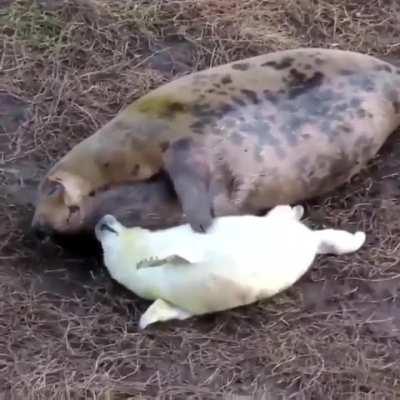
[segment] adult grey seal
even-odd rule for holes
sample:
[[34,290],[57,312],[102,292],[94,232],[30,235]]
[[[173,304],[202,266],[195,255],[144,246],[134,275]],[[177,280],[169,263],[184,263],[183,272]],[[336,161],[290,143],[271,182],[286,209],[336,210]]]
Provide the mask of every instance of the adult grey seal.
[[32,224],[35,230],[44,233],[75,233],[91,229],[100,212],[111,213],[129,226],[157,220],[161,228],[165,216],[170,224],[186,221],[197,231],[207,231],[214,216],[259,212],[279,204],[292,204],[325,194],[348,181],[372,159],[400,122],[400,69],[375,57],[350,51],[313,48],[301,48],[262,55],[193,73],[175,80],[151,91],[131,104],[100,129],[74,147],[51,168],[41,183]]

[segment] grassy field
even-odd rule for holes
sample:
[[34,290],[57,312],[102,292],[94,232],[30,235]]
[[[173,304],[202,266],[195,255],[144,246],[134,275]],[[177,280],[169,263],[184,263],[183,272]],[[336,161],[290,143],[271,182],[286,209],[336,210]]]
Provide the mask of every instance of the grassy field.
[[36,185],[48,166],[83,138],[91,134],[129,102],[165,82],[192,71],[275,50],[306,46],[349,49],[389,58],[400,64],[400,4],[395,0],[331,0],[0,0],[0,399],[92,399],[112,400],[143,399],[248,399],[361,400],[400,399],[400,302],[398,298],[400,279],[400,180],[400,137],[395,133],[367,170],[332,195],[309,203],[306,211],[312,223],[367,231],[368,244],[354,256],[320,258],[313,269],[294,287],[274,299],[216,315],[154,326],[145,332],[137,332],[138,317],[148,305],[112,282],[102,267],[97,255],[89,251],[73,251],[52,244],[40,245],[30,236],[29,228]]

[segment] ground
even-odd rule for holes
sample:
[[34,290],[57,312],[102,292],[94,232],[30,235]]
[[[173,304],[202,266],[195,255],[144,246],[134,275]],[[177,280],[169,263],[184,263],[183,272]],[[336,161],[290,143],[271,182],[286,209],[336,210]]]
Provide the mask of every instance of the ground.
[[138,315],[149,305],[112,282],[103,268],[96,252],[59,247],[53,244],[40,245],[28,232],[37,182],[48,166],[84,137],[92,133],[129,102],[154,87],[189,72],[273,50],[306,46],[352,49],[400,61],[400,6],[396,0],[333,0],[85,0],[0,0],[0,199],[0,399],[242,399],[294,399],[317,400],[400,399],[399,369],[400,365],[400,302],[398,298],[400,278],[400,234],[399,205],[400,132],[396,132],[365,171],[333,194],[306,204],[309,224],[366,230],[368,243],[357,254],[341,257],[319,257],[311,271],[288,291],[269,301],[210,316],[154,326],[147,331],[137,332]]

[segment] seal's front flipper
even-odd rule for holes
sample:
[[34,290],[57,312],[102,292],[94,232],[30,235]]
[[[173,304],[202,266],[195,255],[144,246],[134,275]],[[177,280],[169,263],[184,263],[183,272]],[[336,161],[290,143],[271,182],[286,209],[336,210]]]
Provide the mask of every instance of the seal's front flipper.
[[195,232],[206,232],[212,223],[213,215],[213,204],[210,191],[211,172],[206,153],[204,147],[188,137],[173,142],[165,153],[164,158],[164,166],[172,181],[187,221]]
[[184,258],[178,255],[173,255],[160,259],[155,258],[153,259],[148,259],[140,261],[137,265],[138,270],[139,269],[151,267],[158,267],[166,264],[179,265],[187,265],[192,264],[191,262]]
[[192,314],[173,305],[161,299],[157,299],[157,300],[153,302],[151,306],[149,306],[145,312],[141,317],[139,323],[139,329],[145,329],[149,325],[161,321],[166,321],[170,320],[175,319],[183,320],[191,317]]

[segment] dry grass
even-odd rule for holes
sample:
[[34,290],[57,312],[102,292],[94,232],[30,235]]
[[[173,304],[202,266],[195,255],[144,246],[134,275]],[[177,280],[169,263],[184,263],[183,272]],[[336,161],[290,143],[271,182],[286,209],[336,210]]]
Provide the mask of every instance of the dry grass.
[[[398,177],[400,140],[394,138],[370,169],[351,184],[331,196],[309,205],[311,222],[367,231],[369,244],[355,256],[321,258],[309,275],[285,294],[267,302],[213,316],[157,326],[143,333],[137,332],[136,321],[147,305],[111,282],[95,255],[77,255],[57,246],[38,247],[26,232],[31,214],[30,197],[43,168],[112,117],[123,105],[177,75],[272,50],[305,46],[335,47],[400,58],[400,4],[395,0],[372,0],[363,4],[358,0],[113,0],[33,0],[1,1],[0,6],[0,179],[2,185],[0,223],[0,398],[31,399],[230,399],[229,393],[260,399],[400,399],[398,379],[400,311],[397,289],[400,277]],[[19,107],[6,104],[6,93],[17,96]]]

